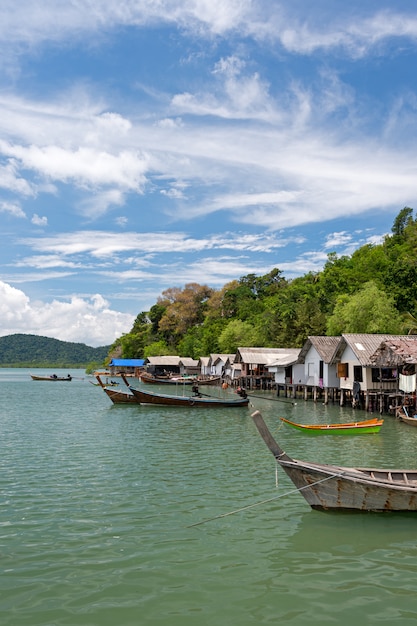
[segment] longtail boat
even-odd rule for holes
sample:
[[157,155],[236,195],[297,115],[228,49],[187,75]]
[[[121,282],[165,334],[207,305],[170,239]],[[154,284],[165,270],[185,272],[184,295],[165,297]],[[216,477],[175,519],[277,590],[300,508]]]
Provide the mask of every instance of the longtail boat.
[[375,418],[363,421],[335,424],[321,424],[307,425],[296,423],[281,417],[281,421],[295,429],[304,433],[315,436],[320,435],[348,435],[369,434],[379,432],[384,421],[383,419]]
[[251,416],[261,436],[276,460],[311,507],[318,510],[352,510],[376,512],[406,511],[417,512],[417,470],[385,469],[358,468],[306,462],[294,459],[285,453],[273,437],[259,411],[255,411]]
[[64,382],[64,381],[68,382],[72,380],[72,376],[69,375],[69,374],[65,377],[59,377],[56,375],[34,375],[30,374],[32,380],[37,381],[47,381]]
[[129,386],[130,390],[140,404],[145,404],[186,407],[238,407],[244,407],[248,405],[250,399],[241,397],[234,399],[222,398],[209,396],[198,393],[194,395],[185,396],[157,393],[139,389]]
[[155,384],[184,385],[191,385],[195,383],[196,379],[195,377],[171,376],[159,376],[151,374],[147,372],[142,372],[139,377],[143,383]]
[[408,409],[404,406],[400,406],[402,407],[397,407],[396,414],[397,418],[401,420],[403,422],[408,424],[412,426],[417,426],[417,416],[415,415],[410,415]]
[[100,376],[96,376],[97,381],[99,386],[101,386],[103,390],[109,398],[114,404],[138,404],[136,397],[130,392],[124,392],[112,389],[107,387],[101,380]]
[[197,377],[197,383],[201,386],[212,386],[221,385],[222,381],[222,380],[221,376],[214,376],[207,378],[201,377]]

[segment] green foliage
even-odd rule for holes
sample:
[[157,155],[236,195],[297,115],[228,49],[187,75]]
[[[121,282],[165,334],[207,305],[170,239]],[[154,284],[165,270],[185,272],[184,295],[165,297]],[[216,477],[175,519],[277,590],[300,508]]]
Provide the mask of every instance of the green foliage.
[[123,357],[138,358],[160,354],[179,354],[195,358],[217,352],[233,353],[238,346],[301,347],[309,335],[338,335],[343,332],[378,333],[402,333],[407,329],[416,328],[417,312],[417,221],[413,219],[413,210],[405,206],[394,220],[392,231],[380,244],[365,244],[350,255],[337,256],[335,252],[329,253],[322,272],[308,273],[292,280],[286,280],[277,267],[262,276],[249,274],[226,284],[218,291],[192,282],[183,288],[175,287],[165,290],[150,311],[138,314],[130,333],[124,335],[111,347],[121,351]]
[[170,348],[168,346],[164,341],[160,340],[161,341],[154,342],[147,346],[144,350],[143,357],[146,358],[150,356],[158,356],[171,355],[175,355],[175,352]]
[[400,237],[404,236],[406,228],[413,220],[412,213],[413,215],[413,210],[408,207],[404,207],[399,213],[397,217],[395,218],[394,223],[392,228],[392,232],[394,236]]
[[360,290],[350,297],[343,295],[338,298],[333,315],[328,318],[327,329],[329,335],[339,335],[343,333],[362,333],[379,334],[383,333],[396,334],[402,334],[403,321],[394,304],[394,299],[378,288],[374,282],[370,281]]
[[257,345],[257,335],[256,330],[250,323],[236,319],[230,321],[220,335],[219,340],[219,345],[220,353],[235,353],[238,347],[243,346],[248,347]]
[[80,343],[65,342],[56,339],[28,334],[15,334],[0,338],[0,366],[29,367],[41,366],[64,367],[85,367],[92,361],[103,364],[108,354],[110,346],[94,348]]

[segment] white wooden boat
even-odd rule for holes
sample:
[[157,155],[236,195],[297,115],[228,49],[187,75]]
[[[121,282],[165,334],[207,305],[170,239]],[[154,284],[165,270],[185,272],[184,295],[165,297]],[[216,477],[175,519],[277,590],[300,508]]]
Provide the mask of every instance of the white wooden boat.
[[417,470],[360,468],[339,466],[296,460],[286,454],[272,436],[260,412],[256,410],[251,416],[264,441],[274,456],[276,460],[311,507],[320,510],[352,510],[377,512],[408,511],[417,512]]

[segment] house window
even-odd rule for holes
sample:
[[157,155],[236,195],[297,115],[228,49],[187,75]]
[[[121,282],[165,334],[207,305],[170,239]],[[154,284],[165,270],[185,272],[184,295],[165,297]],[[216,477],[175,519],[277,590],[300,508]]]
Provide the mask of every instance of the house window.
[[349,376],[349,364],[347,363],[338,363],[337,366],[337,377],[342,378],[348,378]]
[[391,382],[396,380],[396,368],[372,368],[372,382]]
[[363,382],[363,370],[362,366],[354,366],[354,381],[357,382]]

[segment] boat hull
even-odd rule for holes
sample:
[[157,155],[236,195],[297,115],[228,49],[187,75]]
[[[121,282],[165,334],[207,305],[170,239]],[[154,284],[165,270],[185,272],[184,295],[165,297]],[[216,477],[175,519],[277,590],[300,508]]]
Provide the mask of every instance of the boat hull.
[[282,422],[293,428],[310,436],[333,435],[348,435],[373,434],[379,432],[384,421],[380,419],[373,419],[360,422],[356,422],[340,424],[314,425],[302,425],[283,418],[280,418]]
[[[303,496],[311,508],[324,511],[337,510],[352,510],[374,512],[400,512],[417,511],[417,473],[415,483],[408,485],[391,484],[387,481],[377,481],[365,478],[350,468],[344,468],[328,466],[319,466],[300,464],[296,460],[291,463],[283,461],[280,465]],[[404,472],[400,472],[402,477]]]
[[146,404],[170,406],[191,407],[202,407],[206,408],[211,407],[220,407],[224,408],[228,407],[246,407],[249,402],[248,398],[231,399],[213,398],[194,396],[178,396],[166,394],[158,394],[129,387],[132,393],[141,404]]
[[160,377],[151,375],[143,372],[140,376],[141,381],[146,384],[169,385],[191,385],[196,382],[196,378],[185,378],[180,376],[176,377]]
[[106,394],[114,404],[138,404],[136,397],[130,393],[117,391],[113,389],[108,389],[107,387],[103,387],[103,389]]
[[43,376],[32,375],[32,373],[31,376],[32,380],[37,381],[59,382],[70,382],[72,379],[72,377],[61,377]]

